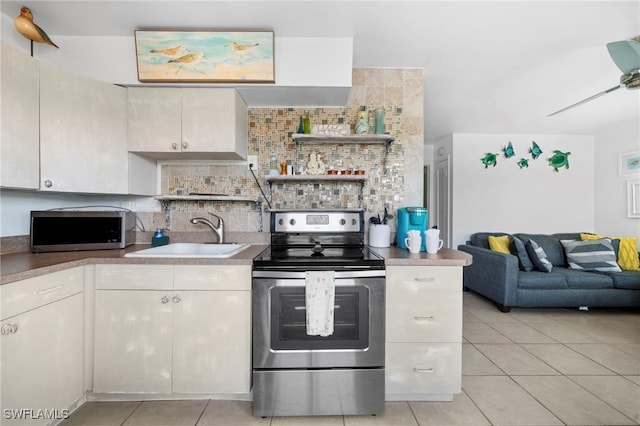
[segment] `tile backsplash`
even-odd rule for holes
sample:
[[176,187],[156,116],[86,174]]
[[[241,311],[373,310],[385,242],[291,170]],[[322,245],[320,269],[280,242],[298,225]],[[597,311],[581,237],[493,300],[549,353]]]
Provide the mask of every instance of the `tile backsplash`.
[[[346,107],[326,108],[248,108],[248,154],[258,156],[257,179],[274,208],[343,208],[362,207],[366,209],[365,217],[382,213],[385,207],[390,211],[405,205],[406,184],[408,163],[419,160],[422,165],[422,125],[415,126],[416,119],[422,122],[423,86],[421,69],[354,69],[353,84]],[[191,193],[221,194],[244,197],[262,197],[259,187],[246,165],[234,164],[224,165],[214,164],[174,163],[161,165],[161,189],[163,195],[187,195]],[[297,132],[301,115],[308,114],[312,124],[347,124],[353,134],[357,112],[363,105],[372,117],[376,108],[385,108],[385,131],[395,138],[387,153],[384,144],[299,144],[297,151],[291,135]],[[191,217],[206,216],[209,211],[223,216],[231,232],[257,232],[260,221],[257,204],[248,202],[172,202],[172,231],[210,231],[206,226],[190,224]],[[275,154],[278,164],[284,162],[293,166],[295,172],[301,164],[306,169],[311,152],[317,153],[327,167],[339,170],[352,169],[364,170],[367,180],[363,186],[358,182],[299,182],[273,183],[271,189],[264,177],[268,172],[271,153]],[[153,227],[164,227],[164,213],[154,213]],[[263,212],[264,230],[268,233],[268,214]]]

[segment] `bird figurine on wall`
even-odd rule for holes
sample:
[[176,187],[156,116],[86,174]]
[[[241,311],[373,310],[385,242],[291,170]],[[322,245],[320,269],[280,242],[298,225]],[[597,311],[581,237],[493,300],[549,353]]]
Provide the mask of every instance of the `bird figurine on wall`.
[[15,18],[14,23],[15,27],[22,35],[31,40],[40,43],[46,44],[58,48],[58,47],[50,38],[45,31],[33,22],[33,16],[31,10],[26,7],[22,7],[20,11],[20,15]]

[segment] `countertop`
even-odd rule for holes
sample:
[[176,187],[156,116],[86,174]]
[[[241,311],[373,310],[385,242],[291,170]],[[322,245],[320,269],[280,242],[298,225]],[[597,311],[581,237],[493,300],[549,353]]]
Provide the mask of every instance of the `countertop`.
[[[247,249],[229,258],[224,259],[180,258],[124,258],[126,253],[149,248],[149,244],[137,244],[121,250],[107,250],[41,253],[35,254],[28,252],[5,254],[0,256],[0,284],[5,284],[78,266],[106,263],[117,264],[175,264],[198,265],[209,264],[222,265],[226,264],[241,265],[251,265],[254,258],[269,246],[267,245],[252,245]],[[385,258],[385,265],[392,266],[463,266],[471,264],[472,258],[469,254],[451,249],[442,249],[436,254],[430,254],[424,253],[412,254],[405,250],[396,247],[382,248],[369,248]]]

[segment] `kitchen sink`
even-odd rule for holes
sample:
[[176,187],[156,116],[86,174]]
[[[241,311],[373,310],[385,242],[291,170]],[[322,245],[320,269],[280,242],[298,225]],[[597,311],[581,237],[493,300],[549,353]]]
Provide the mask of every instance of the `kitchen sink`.
[[235,243],[219,244],[189,243],[174,243],[168,245],[160,246],[133,252],[125,254],[125,257],[164,258],[228,258],[250,247],[250,244],[239,244]]

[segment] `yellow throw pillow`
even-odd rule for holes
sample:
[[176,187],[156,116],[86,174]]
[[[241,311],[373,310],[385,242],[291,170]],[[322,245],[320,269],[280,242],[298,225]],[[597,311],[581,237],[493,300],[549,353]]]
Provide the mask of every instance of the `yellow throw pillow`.
[[622,270],[632,271],[636,271],[640,270],[640,260],[638,256],[637,243],[637,237],[606,237],[589,234],[580,234],[582,240],[592,240],[606,238],[619,239],[620,241],[617,264],[618,263]]
[[508,234],[503,236],[497,237],[493,236],[489,236],[488,239],[489,245],[491,250],[498,252],[507,254],[511,254],[509,247],[510,241]]

